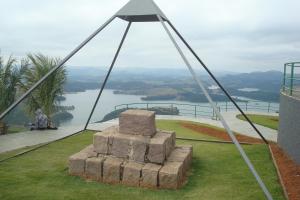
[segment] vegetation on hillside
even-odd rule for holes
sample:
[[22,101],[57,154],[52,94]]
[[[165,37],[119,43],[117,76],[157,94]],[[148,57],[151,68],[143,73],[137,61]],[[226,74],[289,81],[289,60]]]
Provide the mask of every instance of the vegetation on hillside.
[[[141,95],[145,96],[145,100],[174,100],[196,102],[208,102],[195,82],[191,78],[190,74],[183,70],[177,69],[144,69],[138,68],[136,69],[132,69],[116,71],[111,75],[110,79],[105,88],[115,90],[117,94],[122,94]],[[243,73],[227,75],[221,74],[223,75],[217,77],[218,79],[231,95],[237,97],[244,97],[257,100],[271,102],[278,102],[282,76],[282,73],[277,71],[268,71],[266,72],[261,72]],[[73,92],[84,91],[88,89],[96,89],[100,87],[107,71],[102,68],[80,67],[78,68],[70,69],[70,71],[66,85],[66,91]],[[228,99],[221,90],[217,88],[210,90],[211,95],[215,101],[228,101]],[[201,74],[200,76],[207,88],[212,85],[217,85],[206,73],[205,75]],[[239,90],[245,88],[254,88],[257,90],[251,92]]]

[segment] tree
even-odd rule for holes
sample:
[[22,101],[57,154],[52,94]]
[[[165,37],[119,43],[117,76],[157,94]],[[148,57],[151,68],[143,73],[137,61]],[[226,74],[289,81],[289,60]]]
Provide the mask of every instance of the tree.
[[[0,54],[0,113],[4,112],[16,99],[18,93],[22,78],[27,68],[27,62],[24,60],[22,60],[20,66],[18,66],[17,60],[11,56],[10,56],[6,62],[4,60],[2,56]],[[0,125],[5,128],[5,123],[0,121]]]
[[[32,116],[39,107],[45,113],[50,121],[54,113],[58,111],[58,97],[63,94],[63,86],[66,81],[66,71],[64,66],[63,66],[57,70],[51,75],[38,87],[28,96],[26,103],[27,110]],[[40,54],[29,54],[28,59],[29,67],[25,72],[21,87],[23,91],[27,91],[31,87],[44,76],[59,63],[60,60],[57,58],[53,58]]]

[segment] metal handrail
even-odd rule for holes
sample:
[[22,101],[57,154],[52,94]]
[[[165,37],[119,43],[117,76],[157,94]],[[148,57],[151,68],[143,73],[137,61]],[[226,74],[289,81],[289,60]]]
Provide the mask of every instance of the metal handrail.
[[[195,118],[200,117],[207,117],[211,118],[216,119],[216,114],[213,110],[209,105],[190,104],[184,103],[183,103],[161,102],[140,102],[136,103],[120,104],[115,106],[115,110],[116,110],[124,108],[128,109],[133,108],[138,108],[149,109],[159,106],[157,105],[162,105],[166,106],[166,104],[168,108],[176,107],[179,111],[179,115],[185,115],[194,116]],[[244,110],[248,111],[255,110],[265,111],[269,113],[272,112],[278,112],[279,109],[278,106],[274,106],[271,102],[266,102],[266,105],[250,105],[253,104],[257,104],[258,102],[263,103],[260,101],[249,101],[247,102],[242,102],[244,103],[239,102],[240,106],[244,107]],[[229,102],[225,101],[226,102],[216,102],[217,105],[219,110],[227,112],[227,111],[237,109],[231,104],[233,103]],[[180,108],[180,106],[185,106],[184,108]]]

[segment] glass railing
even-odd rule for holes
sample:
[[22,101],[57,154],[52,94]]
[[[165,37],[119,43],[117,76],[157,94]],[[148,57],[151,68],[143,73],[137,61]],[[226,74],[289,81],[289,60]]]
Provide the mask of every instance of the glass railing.
[[284,74],[283,78],[282,91],[284,94],[298,98],[300,98],[300,62],[294,62],[290,63],[286,63],[284,66]]

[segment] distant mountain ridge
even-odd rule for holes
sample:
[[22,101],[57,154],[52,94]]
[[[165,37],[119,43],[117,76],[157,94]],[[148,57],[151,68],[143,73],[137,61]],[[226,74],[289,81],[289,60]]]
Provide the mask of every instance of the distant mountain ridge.
[[[126,69],[119,69],[113,70],[107,84],[106,88],[116,90],[116,93],[139,95],[146,95],[145,99],[154,100],[180,100],[196,102],[202,102],[204,98],[188,71],[183,69],[161,69],[130,68]],[[282,72],[277,71],[273,71],[242,73],[225,74],[221,73],[216,73],[216,75],[221,84],[227,89],[232,96],[239,96],[258,100],[275,102],[279,102],[279,93],[282,82]],[[84,91],[88,89],[95,89],[100,88],[107,71],[102,68],[83,67],[73,69],[68,67],[68,80],[65,87],[65,92],[75,92]],[[217,85],[207,74],[199,73],[207,88],[212,85]],[[215,90],[209,90],[216,99],[221,101],[227,99],[221,91]],[[254,88],[258,91],[241,91],[242,88]]]

